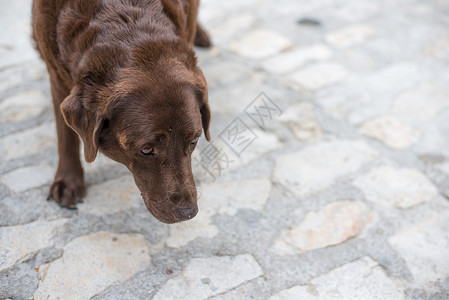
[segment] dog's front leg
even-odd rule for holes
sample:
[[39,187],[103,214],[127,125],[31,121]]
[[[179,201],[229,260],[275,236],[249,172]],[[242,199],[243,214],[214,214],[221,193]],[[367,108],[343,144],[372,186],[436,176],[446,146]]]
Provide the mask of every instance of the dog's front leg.
[[54,181],[50,189],[49,198],[53,198],[60,206],[75,209],[78,201],[85,196],[85,190],[83,172],[82,166],[80,160],[80,150],[79,152],[80,143],[78,135],[70,128],[66,124],[60,109],[60,105],[64,99],[68,96],[70,91],[63,87],[58,76],[54,74],[50,74],[51,89],[58,141],[58,149],[59,157],[58,166]]

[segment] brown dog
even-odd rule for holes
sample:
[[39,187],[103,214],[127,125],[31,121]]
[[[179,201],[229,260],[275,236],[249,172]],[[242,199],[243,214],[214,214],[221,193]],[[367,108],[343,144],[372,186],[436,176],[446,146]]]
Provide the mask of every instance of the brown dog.
[[85,188],[79,150],[79,137],[83,140],[85,160],[93,163],[99,150],[112,159],[125,165],[132,173],[148,210],[159,220],[168,224],[189,219],[195,216],[198,210],[196,202],[197,194],[191,168],[191,154],[194,149],[203,129],[207,140],[210,140],[209,133],[210,112],[208,104],[206,80],[197,65],[192,45],[210,46],[209,38],[197,23],[198,0],[33,0],[33,35],[39,52],[46,63],[50,77],[58,140],[59,163],[54,182],[50,190],[50,196],[63,207],[76,208],[77,198],[85,196]]

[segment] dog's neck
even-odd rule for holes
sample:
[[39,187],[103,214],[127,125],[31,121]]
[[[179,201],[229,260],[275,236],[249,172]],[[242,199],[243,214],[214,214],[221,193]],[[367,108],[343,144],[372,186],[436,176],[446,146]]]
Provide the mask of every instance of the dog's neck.
[[[137,52],[149,47],[152,51],[145,51],[146,60],[156,60],[161,55],[161,51],[154,51],[158,45],[165,43],[172,43],[179,44],[181,48],[189,49],[191,46],[183,39],[184,33],[185,16],[182,7],[166,6],[163,1],[154,1],[144,4],[134,5],[129,1],[104,0],[102,1],[86,1],[82,4],[70,2],[62,11],[59,21],[59,29],[57,33],[61,59],[64,63],[70,74],[74,74],[71,80],[75,83],[85,76],[92,76],[94,80],[96,74],[92,74],[91,69],[108,72],[108,67],[127,64]],[[91,65],[85,69],[90,70],[90,74],[84,74],[83,68],[87,64]],[[115,15],[111,19],[111,10],[114,6]],[[114,50],[111,57],[104,57],[104,55],[111,55],[110,49]],[[81,6],[87,5],[92,7]]]

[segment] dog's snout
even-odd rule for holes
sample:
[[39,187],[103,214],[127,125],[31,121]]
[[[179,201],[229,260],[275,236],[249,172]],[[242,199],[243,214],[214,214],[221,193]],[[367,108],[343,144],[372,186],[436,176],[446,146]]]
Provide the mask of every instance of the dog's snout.
[[195,207],[190,207],[192,208],[177,208],[176,213],[177,220],[178,219],[183,220],[187,220],[192,218],[196,215],[196,211]]
[[174,214],[176,219],[180,221],[188,220],[193,218],[194,217],[195,217],[198,212],[198,208],[196,204],[191,201],[184,199],[186,200],[183,200],[176,206]]

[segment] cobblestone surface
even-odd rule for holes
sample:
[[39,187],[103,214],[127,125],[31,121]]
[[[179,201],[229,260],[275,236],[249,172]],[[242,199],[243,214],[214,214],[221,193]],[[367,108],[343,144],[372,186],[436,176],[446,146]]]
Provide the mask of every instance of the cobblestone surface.
[[[211,126],[212,145],[202,140],[194,156],[194,173],[198,184],[200,212],[192,221],[168,226],[157,221],[148,213],[127,169],[101,156],[91,165],[85,164],[88,195],[76,211],[65,210],[45,200],[57,161],[56,140],[47,73],[30,42],[30,0],[2,2],[0,13],[0,230],[0,299],[219,299],[449,299],[449,8],[449,2],[438,0],[333,0],[250,0],[230,1],[202,0],[200,18],[215,42],[212,49],[197,51],[200,63],[208,79],[213,120]],[[245,132],[238,145],[229,138],[229,132],[244,125]],[[214,164],[205,163],[212,153],[216,154]]]

